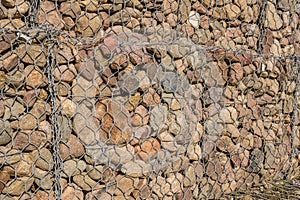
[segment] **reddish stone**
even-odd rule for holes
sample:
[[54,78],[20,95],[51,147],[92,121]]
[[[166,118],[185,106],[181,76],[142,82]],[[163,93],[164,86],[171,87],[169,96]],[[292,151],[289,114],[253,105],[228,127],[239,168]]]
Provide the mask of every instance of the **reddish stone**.
[[140,147],[140,151],[138,153],[139,156],[142,160],[147,161],[151,160],[156,154],[157,152],[160,148],[160,144],[157,139],[153,138],[150,138],[148,139],[142,143]]
[[109,37],[105,37],[103,41],[103,44],[100,45],[100,48],[104,56],[109,57],[111,57],[112,56],[112,52],[116,50],[116,49],[119,45],[119,44],[118,40],[116,36],[107,36]]
[[19,131],[13,140],[13,145],[15,148],[20,149],[27,151],[32,151],[38,148],[44,143],[46,142],[46,136],[44,132],[40,131],[21,131],[20,133]]
[[148,92],[145,93],[143,97],[143,105],[147,106],[145,107],[153,106],[157,105],[160,101],[160,97],[156,92],[154,89],[150,88],[149,88]]
[[59,144],[60,155],[62,159],[68,159],[69,157],[69,156],[77,158],[81,156],[85,153],[84,147],[77,137],[76,136],[71,134],[69,139],[67,143],[66,144],[62,143]]

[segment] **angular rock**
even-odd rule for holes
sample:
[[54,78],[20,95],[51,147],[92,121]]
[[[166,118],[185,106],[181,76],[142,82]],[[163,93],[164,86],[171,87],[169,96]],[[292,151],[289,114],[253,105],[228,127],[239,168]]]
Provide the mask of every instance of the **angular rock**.
[[52,154],[47,148],[42,148],[39,150],[37,150],[32,153],[37,157],[38,157],[36,161],[35,162],[36,167],[37,167],[43,170],[48,171],[52,170],[54,163],[53,159]]
[[63,170],[64,174],[62,176],[69,178],[73,176],[78,175],[83,172],[86,168],[86,163],[84,161],[80,160],[68,160],[63,163]]
[[139,160],[135,160],[137,161],[130,161],[121,166],[121,171],[124,173],[128,176],[131,177],[145,177],[150,173],[151,167],[151,166],[143,161]]
[[8,143],[12,140],[12,131],[9,121],[6,121],[0,120],[0,145],[4,145]]
[[48,190],[52,188],[53,187],[54,179],[52,175],[48,172],[37,168],[35,168],[34,173],[34,180],[35,184],[36,184],[41,188],[45,190]]
[[67,199],[80,200],[84,199],[84,195],[82,191],[71,186],[67,186],[66,189],[65,187],[62,193],[62,199]]
[[3,170],[1,170],[0,173],[0,192],[2,192],[2,191],[5,187],[7,182],[10,180],[10,176],[8,172]]
[[151,128],[155,131],[160,132],[163,127],[165,124],[167,120],[167,111],[166,107],[165,107],[160,104],[158,104],[150,110],[150,124]]
[[66,15],[72,17],[72,18],[76,18],[80,15],[81,11],[80,5],[79,3],[75,1],[76,2],[62,2],[60,6],[60,9],[59,10],[62,15]]
[[7,187],[4,188],[2,192],[10,195],[14,195],[19,196],[25,192],[29,192],[32,185],[34,181],[34,178],[32,177],[22,177],[11,180],[7,183]]
[[74,158],[73,157],[77,158],[83,155],[84,155],[85,151],[83,144],[81,143],[77,137],[72,134],[69,137],[69,139],[66,144],[61,143],[59,144],[60,154],[62,159],[67,159],[70,157]]
[[282,27],[283,23],[282,19],[281,18],[278,13],[274,4],[270,2],[267,2],[266,7],[266,19],[264,23],[264,26],[270,28],[272,30],[278,30]]
[[38,15],[38,23],[41,24],[48,24],[51,28],[55,28],[62,29],[64,26],[61,16],[56,8],[56,6],[54,2],[48,1],[43,1],[40,7],[40,9]]
[[87,174],[83,173],[78,175],[77,175],[73,177],[73,180],[75,184],[79,186],[82,190],[86,191],[90,191],[104,188],[105,186],[91,179]]
[[40,131],[28,131],[24,130],[17,133],[13,140],[13,146],[18,149],[23,149],[26,151],[31,151],[36,149],[43,145],[46,141],[46,137],[44,133]]

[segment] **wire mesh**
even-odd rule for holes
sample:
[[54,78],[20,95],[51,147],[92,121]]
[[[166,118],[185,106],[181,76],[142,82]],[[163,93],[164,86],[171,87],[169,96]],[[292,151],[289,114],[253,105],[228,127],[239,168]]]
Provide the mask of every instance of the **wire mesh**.
[[2,0],[0,4],[0,24],[1,28],[0,45],[0,199],[205,199],[299,199],[300,191],[299,147],[299,69],[300,31],[299,26],[300,4],[295,0],[191,0],[108,0],[94,1],[56,0],[50,1]]

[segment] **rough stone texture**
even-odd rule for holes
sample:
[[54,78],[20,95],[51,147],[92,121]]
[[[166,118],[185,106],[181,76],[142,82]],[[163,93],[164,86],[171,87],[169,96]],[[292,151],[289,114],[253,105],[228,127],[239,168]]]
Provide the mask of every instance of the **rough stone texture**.
[[[123,0],[45,1],[38,2],[3,0],[0,6],[0,22],[2,30],[0,38],[0,118],[0,199],[56,199],[52,184],[57,183],[53,172],[58,152],[62,160],[61,179],[62,199],[222,199],[222,194],[230,195],[259,186],[261,191],[268,187],[263,179],[273,180],[284,177],[299,177],[299,156],[291,156],[292,150],[299,147],[299,114],[295,98],[299,99],[295,60],[300,51],[299,6],[295,1],[217,0],[188,1],[162,0],[153,1]],[[59,148],[53,148],[58,142]]]

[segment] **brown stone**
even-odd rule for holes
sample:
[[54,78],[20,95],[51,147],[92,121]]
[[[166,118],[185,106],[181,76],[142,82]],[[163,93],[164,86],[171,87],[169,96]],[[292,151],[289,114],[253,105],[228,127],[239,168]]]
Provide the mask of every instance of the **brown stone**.
[[235,148],[235,146],[230,137],[226,136],[221,136],[218,140],[216,144],[216,146],[220,151],[225,152],[229,152],[229,153],[233,151]]
[[48,1],[43,1],[40,7],[40,9],[38,15],[38,23],[41,24],[48,24],[51,26],[49,27],[61,29],[65,26],[64,25],[62,19],[58,11],[54,2]]
[[100,29],[102,28],[104,22],[102,16],[95,13],[86,13],[82,11],[80,14],[80,16],[77,20],[76,26],[76,30],[84,36],[88,37],[89,36],[93,36],[98,34]]
[[2,56],[4,60],[3,62],[1,59],[0,64],[2,69],[3,68],[8,71],[10,71],[15,68],[18,64],[18,59],[19,61],[18,55],[14,53],[10,53],[10,52]]
[[80,15],[81,11],[80,5],[79,3],[75,1],[76,2],[62,2],[60,6],[60,9],[59,10],[62,15],[66,15],[72,17],[72,18],[76,18]]
[[87,174],[84,173],[77,175],[73,177],[73,180],[75,184],[79,186],[82,190],[86,191],[90,191],[98,189],[101,189],[106,186],[104,185],[103,185],[91,179]]
[[62,199],[67,199],[82,200],[84,199],[84,195],[82,191],[71,186],[66,186],[68,187],[64,188],[62,195]]
[[75,68],[73,64],[69,64],[71,65],[59,65],[59,67],[54,69],[54,74],[56,82],[57,81],[63,81],[69,83],[71,83],[74,79],[77,73]]
[[59,144],[60,150],[60,154],[62,159],[67,159],[71,157],[73,157],[77,158],[83,155],[85,151],[84,148],[84,147],[77,137],[72,134],[71,134],[69,139],[67,143],[65,144],[61,143]]
[[30,177],[22,177],[14,179],[7,183],[7,187],[4,188],[2,192],[6,194],[19,196],[25,192],[29,192],[32,185],[34,181],[34,178]]
[[31,130],[37,127],[38,123],[37,125],[38,122],[36,117],[31,114],[27,114],[23,115],[20,119],[20,128],[23,130]]
[[104,100],[99,103],[103,105],[98,105],[98,107],[96,115],[100,121],[100,125],[101,129],[107,133],[109,137],[109,143],[116,144],[121,144],[130,140],[132,135],[132,130],[129,124],[128,124],[130,120],[130,115],[129,113],[124,107],[121,103],[115,100]]
[[143,106],[142,105],[138,106],[135,110],[135,113],[132,115],[131,120],[131,124],[134,126],[139,126],[148,124],[149,120],[149,115],[148,110]]
[[241,11],[239,7],[233,4],[228,4],[224,7],[227,14],[228,19],[230,20],[234,20],[239,16]]
[[37,69],[32,69],[31,71],[29,67],[25,68],[25,70],[26,75],[28,73],[27,77],[26,86],[28,86],[30,88],[37,88],[42,87],[46,85],[48,81],[43,72]]
[[31,151],[36,149],[43,145],[46,141],[47,138],[46,137],[44,133],[40,131],[25,131],[25,130],[17,133],[13,140],[13,144],[15,148],[19,149],[23,149],[26,151]]
[[150,88],[149,89],[144,95],[142,101],[145,106],[148,107],[158,105],[156,104],[160,103],[160,97],[156,92],[154,89]]
[[101,52],[102,52],[104,56],[110,58],[112,54],[116,49],[119,46],[118,39],[116,36],[112,35],[113,36],[108,36],[103,39],[103,44],[100,45]]
[[2,170],[0,173],[0,192],[2,192],[2,191],[5,187],[6,183],[10,180],[10,176],[7,171]]
[[162,8],[162,12],[163,12],[165,16],[171,13],[177,12],[176,11],[178,8],[178,4],[176,0],[164,0],[163,3]]
[[3,52],[10,48],[12,43],[13,43],[16,38],[16,35],[13,33],[8,33],[6,34],[2,34],[0,38],[0,52],[2,55],[2,51]]
[[139,157],[143,160],[145,161],[149,161],[150,160],[155,156],[157,152],[160,148],[160,144],[159,144],[158,140],[157,140],[153,138],[148,138],[150,139],[146,139],[140,146],[140,152],[138,152]]
[[283,23],[283,21],[279,15],[274,4],[270,2],[267,2],[266,7],[266,19],[264,23],[264,26],[270,28],[272,30],[278,30],[282,27]]

